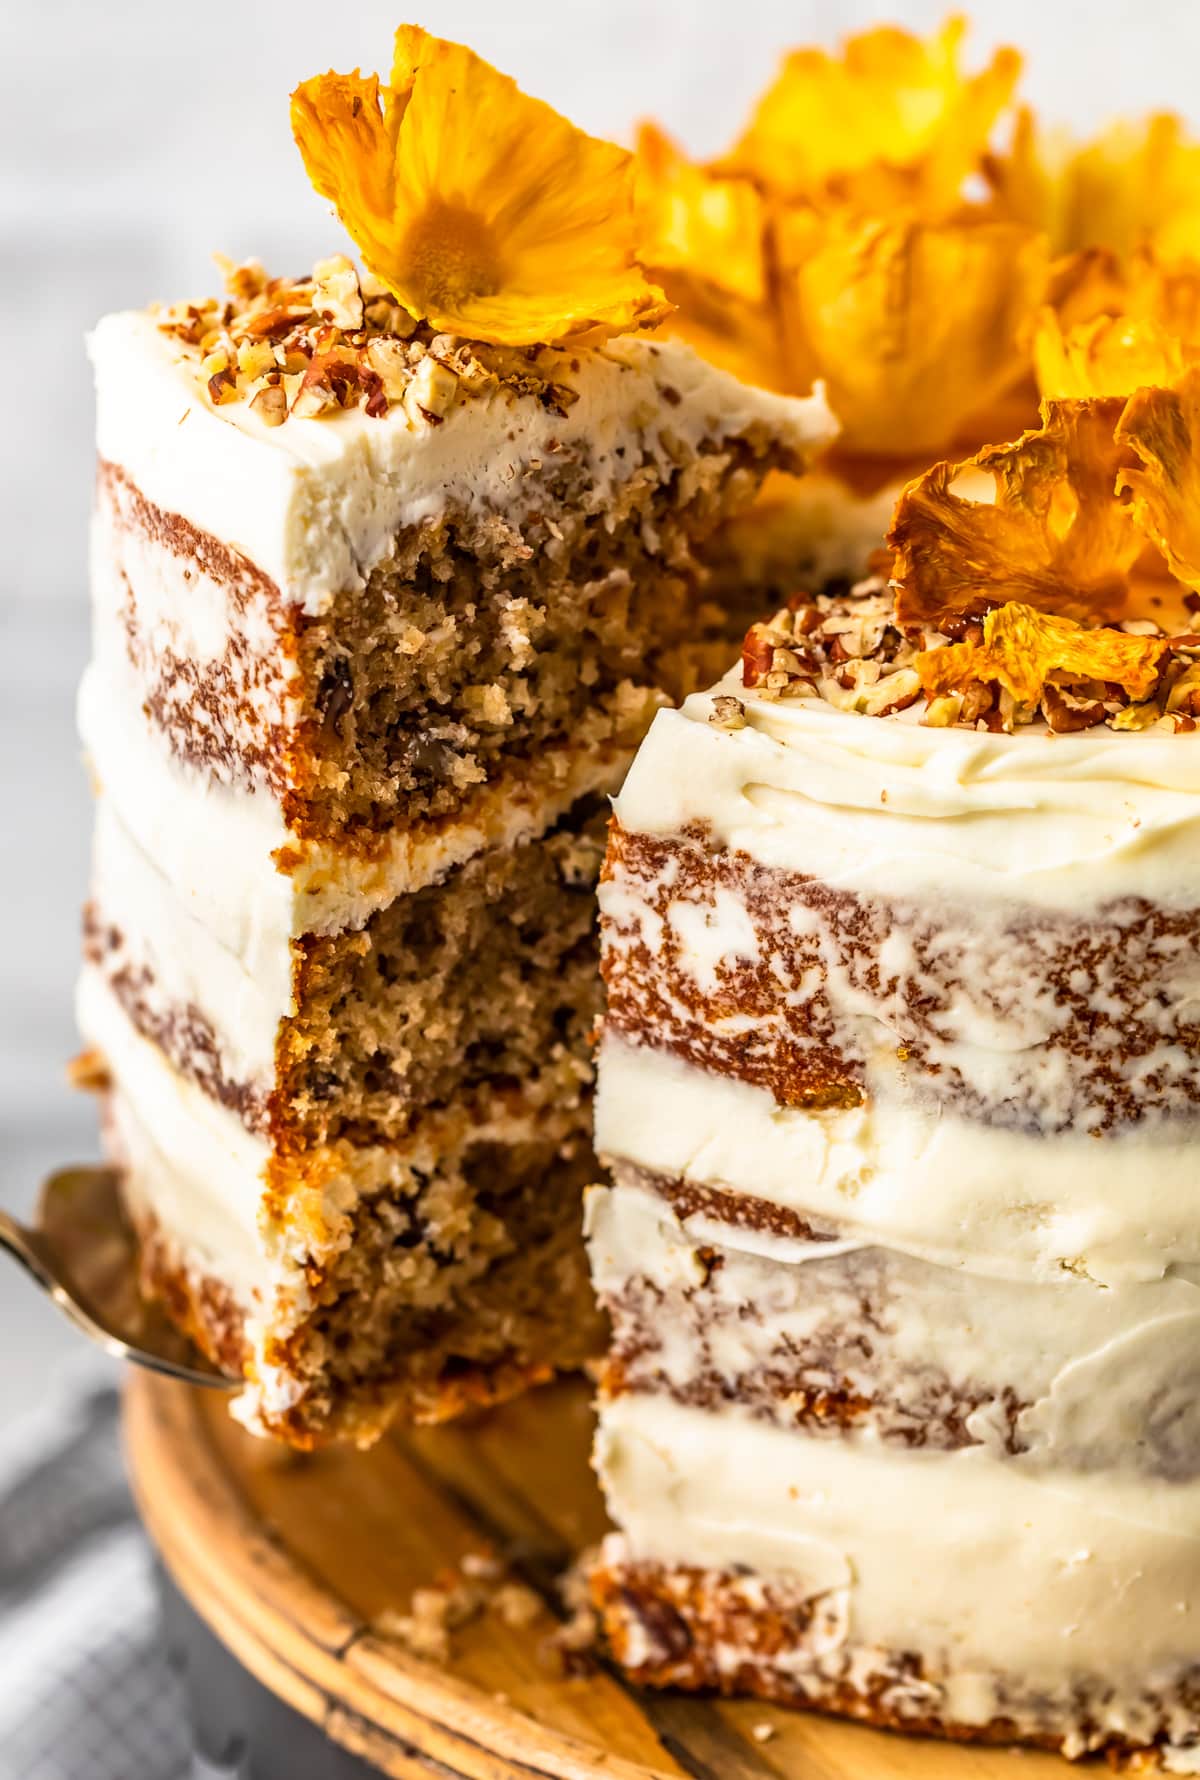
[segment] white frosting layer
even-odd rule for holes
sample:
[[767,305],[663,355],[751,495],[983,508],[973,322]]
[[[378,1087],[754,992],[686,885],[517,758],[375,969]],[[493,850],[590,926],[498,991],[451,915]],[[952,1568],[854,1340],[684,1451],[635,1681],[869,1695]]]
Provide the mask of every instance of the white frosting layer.
[[[696,821],[709,824],[717,842],[771,866],[815,875],[834,887],[890,896],[975,901],[999,899],[1075,911],[1126,896],[1143,896],[1172,909],[1200,903],[1200,734],[1117,733],[1103,727],[1072,735],[986,733],[841,712],[814,697],[770,703],[743,691],[737,671],[713,689],[657,716],[616,804],[618,818],[629,830],[667,837]],[[745,702],[747,727],[730,732],[709,724],[713,695],[731,694]]]
[[[89,343],[96,373],[99,455],[124,467],[148,499],[238,549],[276,582],[286,600],[318,613],[334,593],[357,586],[387,552],[396,529],[438,517],[449,503],[479,513],[512,510],[523,497],[536,506],[539,482],[531,467],[575,451],[586,459],[594,487],[594,510],[602,511],[612,491],[648,458],[667,466],[674,440],[732,439],[759,423],[804,452],[832,437],[835,427],[821,395],[800,402],[747,387],[707,364],[680,342],[622,338],[595,352],[564,352],[562,380],[580,393],[566,415],[553,414],[534,398],[517,399],[505,391],[457,402],[440,425],[412,424],[399,407],[380,420],[358,409],[269,428],[243,402],[211,407],[196,374],[195,362],[143,312],[113,314],[99,323]],[[659,393],[665,383],[680,399],[670,404]]]
[[[93,853],[92,894],[100,921],[120,935],[116,950],[106,954],[103,969],[108,978],[125,969],[141,982],[141,997],[155,1015],[179,1021],[198,1011],[219,1043],[220,1064],[227,1080],[266,1093],[273,1087],[276,1040],[281,1019],[293,1010],[290,949],[285,935],[264,947],[262,930],[253,933],[241,954],[197,916],[198,886],[186,901],[129,834],[109,797],[98,802]],[[237,936],[227,922],[221,923],[233,942]]]
[[746,1566],[759,1575],[799,1584],[821,1599],[822,1657],[835,1672],[839,1650],[851,1647],[921,1652],[933,1677],[944,1677],[946,1715],[963,1723],[984,1723],[997,1713],[996,1675],[1069,1705],[1071,1682],[1086,1675],[1112,1683],[1103,1730],[1137,1722],[1139,1686],[1169,1683],[1195,1659],[1195,1614],[1200,1595],[1200,1485],[1030,1471],[977,1447],[951,1454],[896,1451],[864,1436],[822,1441],[629,1393],[603,1405],[596,1455],[612,1513],[624,1528],[630,1557],[719,1568]]
[[671,1055],[629,1045],[609,1033],[601,1044],[595,1140],[600,1153],[673,1177],[760,1197],[864,1240],[979,1273],[1054,1280],[1065,1270],[1105,1283],[1159,1278],[1169,1265],[1200,1263],[1200,1206],[1195,1189],[1198,1130],[1187,1123],[1116,1137],[1012,1131],[888,1099],[850,1109],[821,1111],[781,1108],[767,1091],[697,1069]]
[[81,975],[77,1000],[78,1024],[86,1040],[102,1053],[118,1088],[113,1103],[122,1148],[128,1160],[126,1188],[138,1207],[151,1213],[166,1235],[181,1247],[198,1273],[223,1281],[245,1308],[268,1302],[280,1277],[258,1223],[269,1150],[266,1140],[248,1131],[241,1120],[171,1068],[158,1049],[138,1034],[98,973],[89,968]]
[[[89,552],[95,658],[133,681],[140,704],[153,706],[155,725],[187,738],[188,749],[205,758],[205,771],[220,780],[259,785],[267,780],[262,758],[272,756],[272,736],[294,724],[298,713],[296,666],[280,642],[281,615],[271,592],[256,575],[241,574],[234,585],[207,572],[198,556],[181,556],[147,533],[130,510],[133,496],[118,482],[100,487],[93,517]],[[196,696],[207,680],[216,697]]]
[[[662,1198],[635,1185],[622,1184],[588,1194],[587,1226],[594,1283],[612,1309],[620,1345],[650,1343],[644,1374],[681,1390],[700,1377],[737,1396],[743,1378],[756,1376],[759,1394],[783,1373],[776,1413],[787,1424],[790,1389],[847,1393],[872,1405],[864,1420],[892,1439],[944,1447],[951,1444],[944,1418],[963,1417],[970,1440],[1000,1453],[1019,1449],[1021,1466],[1127,1470],[1171,1476],[1200,1475],[1200,1271],[1107,1289],[1069,1275],[1050,1285],[970,1274],[850,1240],[801,1242],[694,1215],[681,1221]],[[640,1356],[630,1362],[635,1380],[644,1375]]]
[[98,635],[96,655],[80,682],[78,725],[95,780],[124,827],[147,857],[153,859],[185,910],[204,926],[278,997],[290,968],[287,941],[296,928],[296,881],[278,870],[273,855],[290,840],[279,805],[270,792],[230,788],[173,756],[140,707],[137,684],[127,663],[102,650]]

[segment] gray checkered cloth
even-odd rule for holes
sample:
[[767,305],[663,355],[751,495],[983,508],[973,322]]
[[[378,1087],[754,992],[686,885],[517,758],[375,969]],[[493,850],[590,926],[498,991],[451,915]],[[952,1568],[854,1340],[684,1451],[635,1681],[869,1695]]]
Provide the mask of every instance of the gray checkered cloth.
[[168,1666],[158,1626],[149,1552],[124,1480],[119,1443],[116,1371],[88,1357],[33,1416],[3,1431],[0,1448],[0,1780],[205,1780],[214,1771],[192,1760],[181,1684]]

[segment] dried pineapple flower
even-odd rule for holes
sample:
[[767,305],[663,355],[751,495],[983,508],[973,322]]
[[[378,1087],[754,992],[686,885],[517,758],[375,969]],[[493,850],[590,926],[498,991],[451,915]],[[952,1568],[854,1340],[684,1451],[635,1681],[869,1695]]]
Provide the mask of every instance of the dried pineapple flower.
[[1162,660],[1170,645],[1165,637],[1129,635],[1113,629],[1088,629],[1068,618],[1052,615],[1018,602],[1010,602],[986,614],[982,642],[965,642],[927,651],[917,657],[916,670],[927,697],[962,691],[973,683],[997,683],[1020,706],[1035,706],[1042,698],[1053,675],[1069,683],[1109,682],[1121,687],[1133,701],[1144,699],[1154,689]]
[[[1127,593],[1127,575],[1147,542],[1117,495],[1117,475],[1128,460],[1125,446],[1114,437],[1122,401],[1098,399],[1088,402],[1043,402],[1041,427],[1004,446],[986,448],[964,464],[941,463],[908,485],[898,501],[888,539],[893,550],[898,616],[902,623],[934,624],[949,616],[984,612],[988,606],[1016,599],[1045,612],[1110,615],[1120,610]],[[956,491],[956,483],[985,483],[991,477],[994,497],[981,499]]]
[[1054,399],[1125,396],[1145,385],[1168,385],[1181,375],[1185,367],[1184,344],[1153,318],[1102,315],[1065,330],[1054,310],[1044,309],[1038,317],[1034,338],[1035,373],[1040,395]]
[[1039,314],[1033,341],[1036,374],[1041,394],[1057,398],[1128,394],[1143,386],[1172,384],[1200,355],[1200,265],[1189,261],[1170,261],[1153,249],[1141,249],[1124,262],[1107,250],[1091,249],[1063,257],[1053,268],[1046,307]]
[[1125,256],[1149,244],[1168,257],[1200,256],[1200,144],[1187,138],[1180,118],[1158,112],[1136,123],[1118,122],[1069,157],[1055,180],[1053,224],[1057,246],[1065,251],[1099,245]]
[[1137,463],[1122,470],[1118,488],[1131,494],[1131,513],[1136,524],[1161,552],[1173,574],[1193,589],[1200,588],[1200,366],[1186,371],[1175,388],[1139,388],[1126,404],[1116,431],[1117,442],[1130,448]]
[[950,450],[963,436],[990,436],[982,417],[997,408],[1028,372],[1026,335],[1045,288],[1046,258],[1042,238],[1020,225],[983,219],[927,222],[918,219],[862,220],[845,211],[835,215],[794,208],[779,217],[776,227],[779,288],[793,381],[797,387],[817,376],[826,381],[830,403],[842,424],[842,449],[892,458]]
[[689,162],[659,132],[644,130],[638,159],[642,256],[677,307],[669,329],[748,381],[795,394],[824,379],[843,430],[838,450],[844,460],[867,457],[918,464],[964,440],[1010,435],[1033,417],[1034,403],[1028,392],[1029,333],[1044,292],[1047,266],[1043,240],[1033,229],[965,211],[954,220],[866,219],[848,207],[819,211],[805,204],[765,202],[753,185]]
[[691,273],[699,266],[723,291],[749,305],[762,304],[768,293],[764,242],[765,206],[756,188],[748,180],[726,177],[694,163],[656,125],[644,122],[639,131],[636,160],[636,193],[640,259],[659,268]]
[[329,73],[303,82],[292,97],[292,127],[315,189],[333,203],[368,266],[410,313],[444,332],[515,346],[603,336],[658,322],[669,306],[634,261],[633,157],[614,145],[589,137],[467,49],[406,25],[397,31],[390,87],[381,89],[377,78]]
[[966,21],[955,15],[927,42],[897,27],[879,27],[847,39],[840,58],[814,48],[791,51],[726,163],[727,169],[755,176],[769,190],[819,203],[849,201],[859,208],[885,213],[898,203],[952,209],[959,201],[964,180],[980,167],[994,124],[1011,97],[1022,63],[1014,49],[1000,49],[980,75],[965,76],[958,63]]
[[1033,418],[1028,337],[1045,287],[1046,253],[1040,232],[964,199],[964,180],[992,166],[987,140],[1019,70],[1015,54],[1001,50],[985,74],[969,78],[958,67],[964,22],[954,18],[929,42],[890,28],[851,38],[841,57],[804,49],[793,52],[734,152],[710,166],[691,163],[654,126],[644,128],[639,146],[639,219],[643,260],[679,307],[670,328],[747,380],[792,393],[832,379],[831,402],[843,426],[836,461],[847,474],[871,459],[865,483],[878,487],[896,468],[984,439],[1009,436]]
[[694,345],[705,356],[749,382],[782,389],[788,382],[768,281],[767,208],[761,193],[750,180],[726,177],[689,160],[664,132],[648,122],[639,131],[636,165],[636,193],[639,259],[676,307],[670,331]]
[[998,211],[1043,229],[1056,255],[1098,249],[1124,260],[1147,246],[1170,259],[1200,259],[1200,143],[1188,137],[1178,116],[1155,112],[1135,121],[1117,121],[1088,142],[1073,140],[1065,129],[1042,130],[1027,110],[1019,112],[1009,149],[1001,161],[988,161],[986,170]]

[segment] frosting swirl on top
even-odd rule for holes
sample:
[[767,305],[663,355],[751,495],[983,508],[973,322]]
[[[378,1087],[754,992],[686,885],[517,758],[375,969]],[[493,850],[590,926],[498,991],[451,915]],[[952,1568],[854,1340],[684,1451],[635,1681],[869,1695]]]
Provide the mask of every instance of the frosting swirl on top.
[[[1032,727],[1013,733],[922,726],[911,711],[892,719],[836,710],[817,698],[770,701],[745,690],[736,669],[712,690],[658,716],[615,806],[621,823],[635,832],[666,835],[705,823],[719,844],[744,852],[765,866],[815,874],[834,886],[895,896],[1011,900],[1073,911],[1133,897],[1176,909],[1200,905],[1200,733],[1114,732],[1104,727],[1060,736]],[[723,728],[714,700],[733,696],[743,705],[744,727]]]

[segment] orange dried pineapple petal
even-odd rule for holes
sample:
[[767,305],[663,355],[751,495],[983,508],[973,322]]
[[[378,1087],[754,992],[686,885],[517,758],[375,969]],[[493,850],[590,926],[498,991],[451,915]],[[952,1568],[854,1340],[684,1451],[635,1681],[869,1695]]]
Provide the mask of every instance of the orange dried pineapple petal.
[[1149,243],[1169,256],[1200,254],[1200,144],[1187,138],[1181,119],[1170,113],[1154,113],[1136,122],[1118,121],[1070,157],[1058,180],[1058,226],[1060,244],[1068,249],[1102,245],[1124,256]]
[[314,186],[332,201],[368,265],[410,312],[438,329],[508,345],[537,344],[655,324],[670,307],[636,264],[632,156],[614,145],[589,137],[467,49],[406,25],[397,32],[392,87],[381,92],[377,81],[328,74],[303,83],[293,97],[293,129]]
[[768,291],[765,202],[750,180],[725,177],[689,160],[658,126],[646,122],[639,130],[635,179],[639,260],[675,307],[669,331],[693,345],[702,355],[750,383],[779,389],[789,385],[778,329]]
[[1112,682],[1122,687],[1134,702],[1146,698],[1155,686],[1162,657],[1170,646],[1167,638],[1132,636],[1109,628],[1090,629],[1064,616],[1053,615],[1019,602],[1009,602],[985,615],[983,642],[954,644],[918,655],[915,665],[927,697],[962,690],[972,682],[996,682],[1021,705],[1035,706],[1052,676],[1067,683],[1090,681]]
[[927,42],[898,27],[883,26],[848,38],[839,57],[813,48],[790,52],[727,161],[728,169],[751,174],[771,189],[793,198],[847,200],[865,209],[884,209],[906,202],[952,207],[958,203],[964,179],[980,165],[995,121],[1010,98],[1022,64],[1015,51],[1001,48],[980,75],[965,76],[958,61],[966,21],[956,15]]
[[1140,388],[1127,402],[1117,430],[1117,439],[1132,451],[1137,463],[1123,470],[1119,486],[1131,494],[1131,512],[1136,525],[1161,552],[1173,574],[1193,589],[1200,588],[1200,369],[1189,369],[1173,388]]
[[756,186],[747,180],[723,176],[690,160],[668,136],[651,122],[640,125],[636,154],[635,182],[640,260],[664,276],[673,271],[700,276],[733,297],[753,306],[766,301],[765,203]]
[[377,76],[342,75],[332,72],[304,81],[291,96],[291,124],[311,182],[318,193],[332,203],[362,252],[365,263],[372,267],[387,254],[387,221],[394,212],[394,171],[395,135],[381,105],[380,86]]
[[1106,249],[1091,249],[1063,257],[1053,266],[1045,307],[1039,314],[1032,345],[1040,393],[1054,398],[1126,395],[1143,386],[1173,384],[1200,355],[1200,265],[1190,261],[1173,261],[1147,247],[1123,261]]
[[[898,616],[902,623],[937,624],[950,615],[981,612],[993,604],[1016,600],[1044,612],[1106,614],[1120,609],[1128,573],[1145,542],[1116,493],[1117,476],[1129,458],[1113,435],[1124,404],[1118,399],[1097,399],[1088,402],[1043,402],[1041,427],[1008,445],[985,449],[963,464],[940,463],[906,487],[898,502],[888,540],[893,550]],[[956,482],[973,474],[994,479],[994,501],[971,499],[953,491]]]
[[1040,395],[1053,399],[1079,399],[1124,396],[1145,385],[1166,385],[1182,374],[1186,361],[1183,345],[1178,338],[1152,318],[1101,315],[1066,330],[1053,310],[1046,309],[1038,316],[1033,343],[1035,373]]
[[969,420],[999,403],[1027,372],[1028,350],[1023,342],[1043,293],[1046,265],[1042,238],[1020,225],[1000,222],[862,221],[845,212],[835,215],[790,208],[777,221],[780,302],[794,383],[821,376],[842,426],[842,445],[847,451],[895,457],[949,451]]

